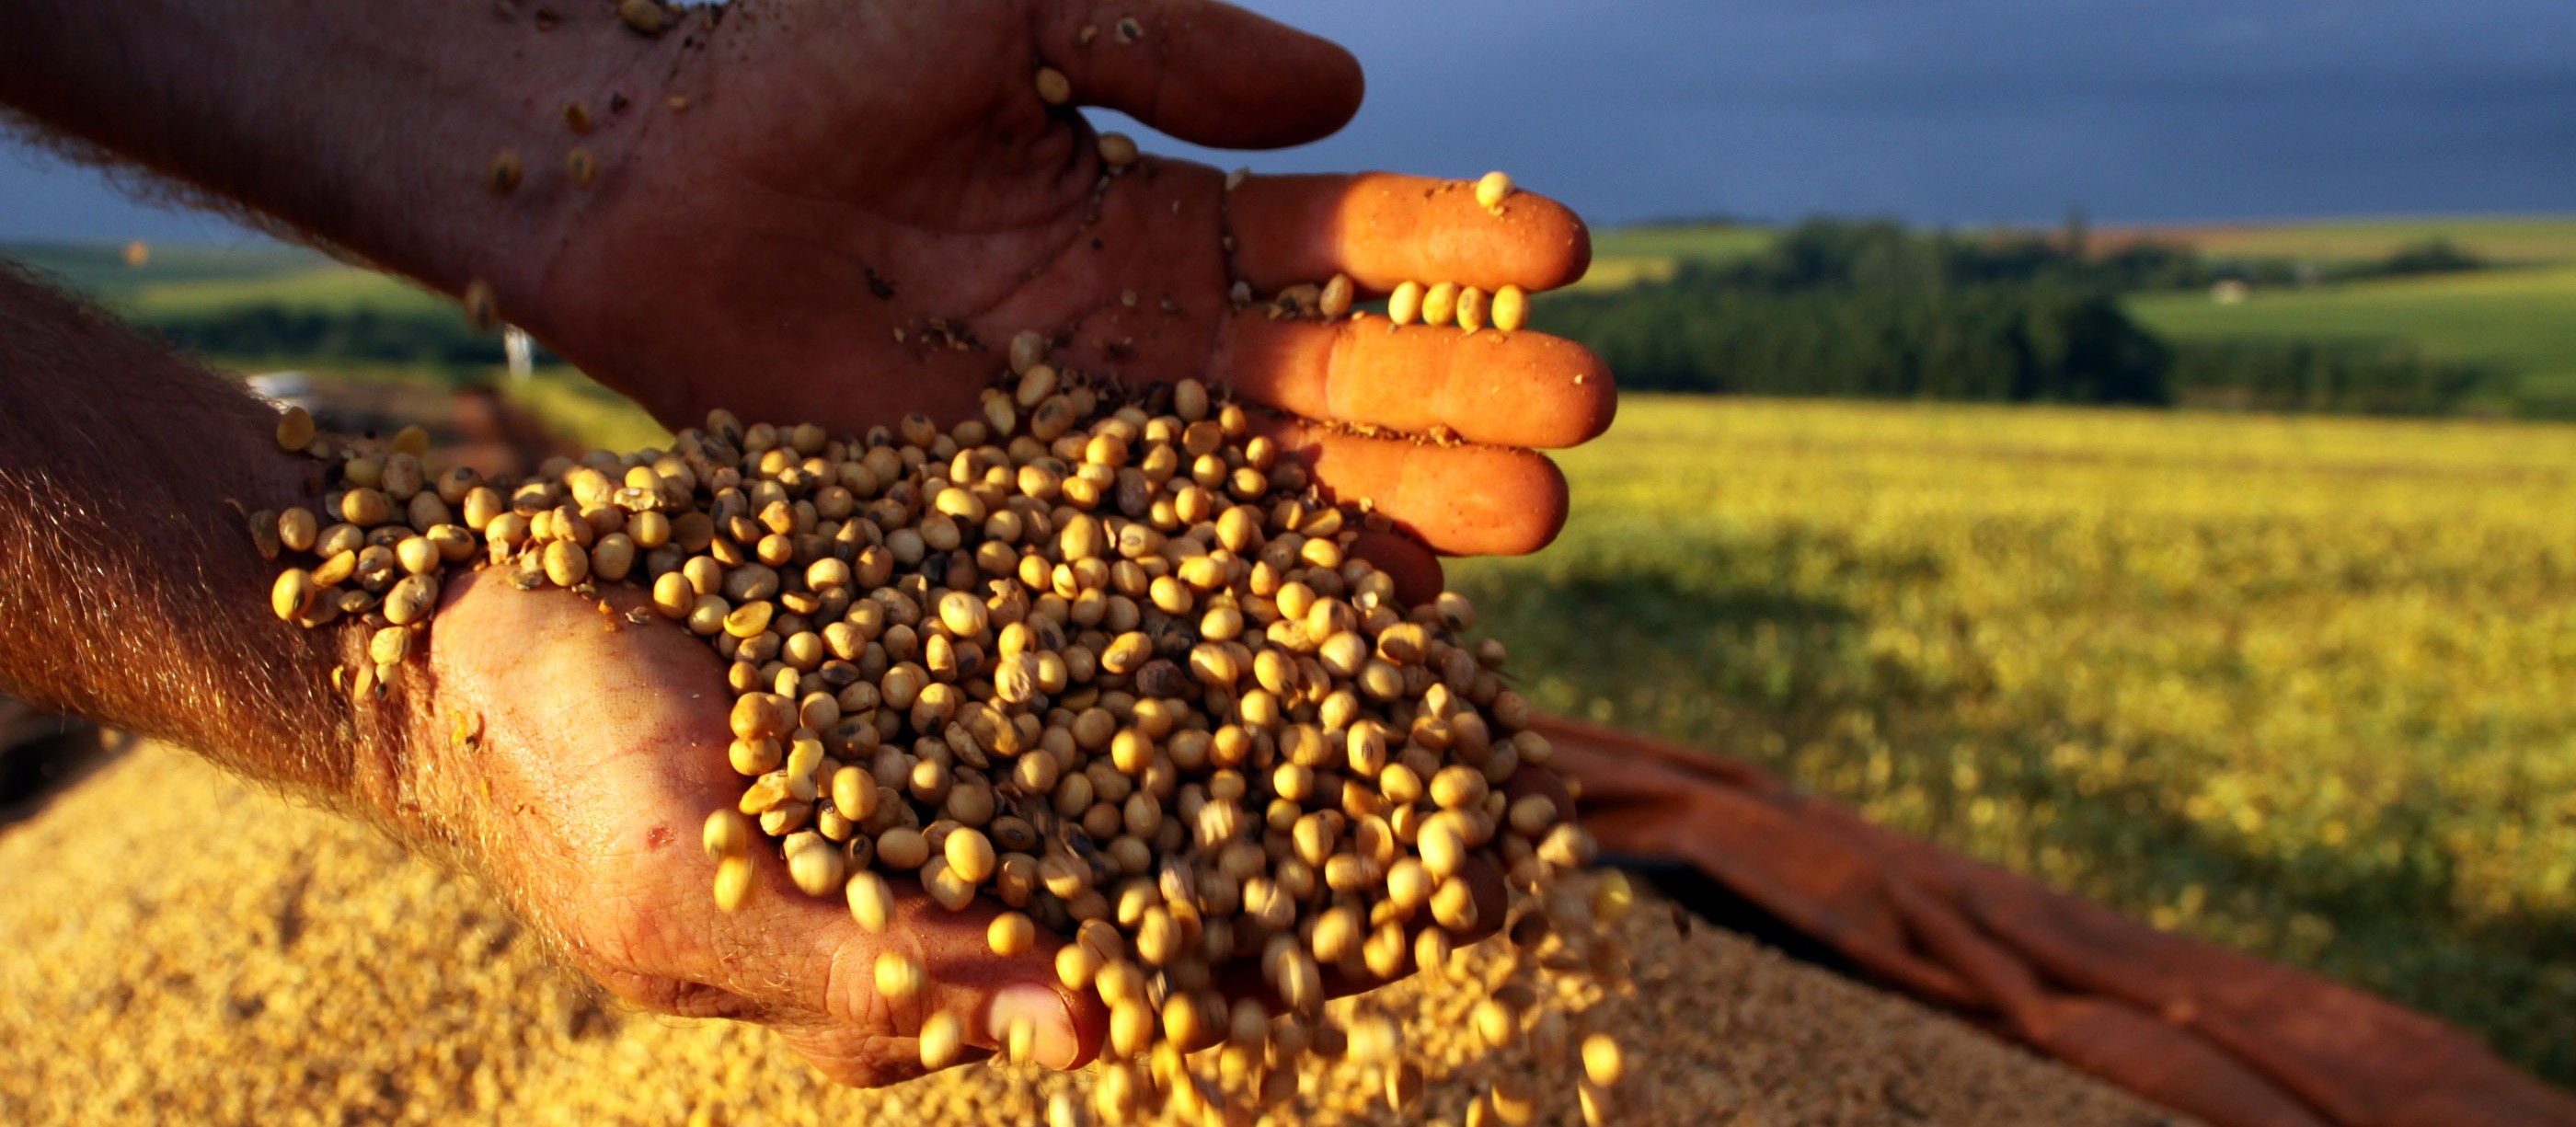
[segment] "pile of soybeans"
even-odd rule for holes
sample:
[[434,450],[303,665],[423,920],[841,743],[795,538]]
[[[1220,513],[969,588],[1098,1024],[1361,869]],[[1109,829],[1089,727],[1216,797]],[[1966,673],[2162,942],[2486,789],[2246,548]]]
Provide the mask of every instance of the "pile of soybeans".
[[[979,417],[943,430],[921,416],[853,438],[715,416],[665,449],[552,462],[525,482],[429,471],[417,431],[380,445],[318,434],[300,411],[282,420],[277,439],[326,463],[320,508],[251,516],[254,543],[289,566],[272,589],[277,615],[307,625],[362,619],[375,638],[344,692],[398,692],[451,565],[500,568],[520,590],[649,586],[649,611],[726,655],[740,802],[705,819],[721,909],[756,894],[755,865],[783,865],[805,895],[844,899],[860,926],[884,930],[894,895],[925,895],[949,909],[996,900],[991,949],[1011,956],[1056,933],[1059,979],[1109,1006],[1104,1058],[1075,1084],[1028,1066],[1028,1029],[1015,1029],[990,1073],[949,1073],[917,1086],[940,1122],[1451,1122],[1695,1122],[1709,1112],[1965,1122],[2045,1103],[2073,1122],[2155,1122],[2135,1106],[1910,1011],[1864,1011],[1861,992],[1810,974],[1756,1019],[1781,963],[1691,932],[1669,905],[1643,912],[1621,872],[1589,869],[1593,851],[1524,702],[1502,680],[1502,645],[1468,638],[1474,611],[1456,594],[1402,606],[1392,580],[1349,550],[1362,530],[1387,530],[1366,504],[1328,504],[1236,405],[1192,381],[1131,393],[1050,368],[1044,341],[1023,333]],[[752,1081],[743,1060],[782,1060],[742,1046],[720,1102],[640,1080],[612,1087],[627,1101],[682,1099],[694,1122],[777,1117],[817,1099],[806,1082]],[[922,1066],[963,1059],[962,1016],[934,1011],[919,1022]],[[891,954],[876,964],[876,989],[897,1000],[930,997],[921,963]],[[478,1109],[493,1109],[477,1033],[437,1050],[470,1053]],[[570,1041],[599,1021],[589,1002],[550,1021]],[[1725,1042],[1784,1019],[1796,1040]],[[1941,1067],[1997,1086],[1950,1092]],[[205,1099],[261,1101],[228,1085]],[[1361,992],[1327,1002],[1327,979]],[[1863,1092],[1831,1076],[1873,1076]]]
[[[528,1124],[743,1127],[855,1124],[972,1127],[1039,1123],[1053,1095],[1082,1091],[1088,1078],[1009,1064],[956,1068],[889,1089],[842,1089],[800,1064],[771,1030],[734,1021],[673,1019],[606,1005],[581,977],[551,966],[545,945],[490,892],[350,819],[280,798],[175,748],[146,744],[0,834],[0,870],[14,875],[1,904],[0,1121],[13,1124]],[[1912,1127],[2030,1122],[2077,1127],[2142,1127],[2175,1121],[2115,1090],[1911,1003],[1789,960],[1715,927],[1678,935],[1650,890],[1614,930],[1635,961],[1633,980],[1614,989],[1569,982],[1560,1000],[1576,1026],[1614,1031],[1628,1051],[1622,1122],[1720,1127]],[[1530,1069],[1479,1044],[1468,1016],[1508,957],[1488,943],[1465,954],[1466,976],[1420,975],[1326,1007],[1345,1023],[1375,1012],[1398,1019],[1427,1079],[1423,1103],[1405,1116],[1390,1111],[1365,1070],[1307,1054],[1296,1101],[1263,1116],[1271,1124],[1456,1124],[1497,1073]],[[1543,1123],[1579,1122],[1567,1066],[1535,1072]]]
[[[452,565],[503,568],[520,589],[649,585],[653,610],[730,660],[731,764],[746,781],[738,805],[709,814],[703,832],[719,907],[739,908],[765,855],[780,860],[804,894],[843,898],[862,927],[884,930],[898,894],[925,895],[950,911],[997,899],[989,946],[1003,956],[1030,950],[1041,929],[1066,939],[1055,965],[1067,989],[1095,991],[1111,1018],[1091,1108],[1114,1123],[1163,1107],[1205,1123],[1240,1123],[1295,1096],[1299,1058],[1348,1056],[1373,1068],[1391,1109],[1412,1109],[1425,1082],[1391,1019],[1336,1024],[1323,1013],[1329,979],[1363,989],[1424,969],[1447,974],[1458,949],[1496,933],[1511,957],[1472,1016],[1484,1043],[1552,1065],[1579,1058],[1578,1099],[1588,1122],[1611,1119],[1625,1062],[1607,1033],[1575,1034],[1550,976],[1624,977],[1622,946],[1604,929],[1633,906],[1622,875],[1585,871],[1593,852],[1492,639],[1470,641],[1474,611],[1455,593],[1404,606],[1390,577],[1350,550],[1362,531],[1389,528],[1364,504],[1330,504],[1246,414],[1193,379],[1132,393],[1050,367],[1042,338],[1023,335],[977,417],[943,429],[921,414],[856,437],[714,416],[664,450],[592,455],[514,483],[430,470],[407,435],[384,447],[325,436],[291,412],[279,440],[326,463],[320,510],[253,515],[262,552],[293,559],[273,586],[275,612],[307,626],[360,616],[374,633],[350,692],[394,692]],[[1529,1073],[1502,1072],[1467,1113],[1469,1123],[1534,1121],[1539,1098]],[[963,1059],[963,1014],[930,1012],[918,1028],[923,1066],[937,1070]],[[899,1005],[925,995],[922,964],[889,952],[874,967],[877,990]],[[1266,990],[1219,991],[1255,961]],[[1005,1056],[1026,1061],[1034,1029],[1011,1029]],[[1050,1119],[1073,1123],[1085,1109],[1059,1097]]]

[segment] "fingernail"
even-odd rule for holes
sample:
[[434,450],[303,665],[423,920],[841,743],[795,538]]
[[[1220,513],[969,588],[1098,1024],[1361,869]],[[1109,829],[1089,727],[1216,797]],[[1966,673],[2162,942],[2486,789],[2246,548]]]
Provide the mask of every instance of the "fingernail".
[[989,1009],[987,1035],[1007,1052],[1011,1026],[1026,1020],[1034,1031],[1033,1058],[1037,1063],[1055,1070],[1071,1069],[1080,1049],[1065,1002],[1052,986],[1022,984],[1004,988],[995,997]]

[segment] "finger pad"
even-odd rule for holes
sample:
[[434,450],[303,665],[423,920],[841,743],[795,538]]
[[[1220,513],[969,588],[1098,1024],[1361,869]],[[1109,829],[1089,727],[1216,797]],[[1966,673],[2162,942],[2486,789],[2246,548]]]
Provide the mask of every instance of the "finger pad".
[[1524,449],[1472,446],[1443,447],[1406,441],[1328,434],[1291,445],[1309,460],[1317,478],[1342,501],[1370,500],[1407,532],[1439,552],[1454,555],[1523,554],[1544,546],[1560,531],[1566,512],[1565,480],[1548,459]]
[[1588,228],[1563,204],[1535,193],[1514,193],[1492,212],[1476,202],[1473,182],[1373,172],[1355,175],[1256,176],[1237,189],[1232,202],[1235,225],[1244,247],[1238,264],[1256,287],[1272,288],[1346,272],[1365,290],[1383,294],[1404,281],[1451,281],[1492,290],[1509,283],[1531,290],[1555,289],[1582,277],[1591,257]]
[[1451,338],[1450,383],[1451,416],[1457,429],[1471,439],[1543,448],[1570,448],[1606,432],[1615,414],[1616,392],[1606,363],[1588,348],[1569,340],[1535,332],[1481,331]]
[[1132,45],[1105,34],[1078,46],[1070,66],[1082,99],[1129,112],[1154,127],[1188,142],[1226,148],[1275,148],[1315,141],[1336,131],[1356,113],[1365,89],[1357,58],[1334,43],[1228,4],[1171,2],[1143,19],[1144,41]]

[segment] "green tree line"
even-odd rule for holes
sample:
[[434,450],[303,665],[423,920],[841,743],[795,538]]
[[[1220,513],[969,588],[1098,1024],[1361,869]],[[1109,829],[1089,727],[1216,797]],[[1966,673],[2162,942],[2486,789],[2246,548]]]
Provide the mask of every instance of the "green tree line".
[[[1812,220],[1788,230],[1766,253],[1738,261],[1684,263],[1671,278],[1613,291],[1546,298],[1543,326],[1600,351],[1626,389],[1741,394],[2156,405],[2199,403],[2261,409],[2429,413],[2454,409],[2488,381],[2479,369],[2431,361],[2405,346],[2332,342],[2170,343],[2129,317],[2117,301],[2122,292],[2201,285],[2232,274],[2185,249],[2142,242],[2097,255],[2082,253],[2080,236],[1975,238],[1914,231],[1892,222]],[[2342,276],[2464,268],[2475,261],[2444,245],[2408,249]]]
[[260,303],[212,313],[155,318],[148,326],[178,347],[213,356],[299,362],[345,360],[483,367],[501,364],[506,360],[500,335],[476,331],[457,312],[441,310],[389,312],[368,305],[340,312]]

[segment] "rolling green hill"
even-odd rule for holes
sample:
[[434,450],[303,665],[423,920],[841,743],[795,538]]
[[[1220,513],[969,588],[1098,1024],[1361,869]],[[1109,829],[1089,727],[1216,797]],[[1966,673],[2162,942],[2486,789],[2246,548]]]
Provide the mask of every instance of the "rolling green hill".
[[148,260],[140,266],[128,265],[122,248],[111,244],[30,243],[0,246],[0,253],[130,316],[147,322],[163,317],[207,314],[268,303],[289,309],[342,312],[370,306],[390,314],[453,307],[450,301],[390,276],[337,262],[311,249],[275,243],[151,246]]
[[[2434,217],[2228,225],[2119,227],[2100,230],[2091,245],[2103,251],[2145,239],[2188,247],[2217,259],[2267,259],[2330,268],[2384,260],[2397,251],[2441,239],[2497,269],[2256,290],[2240,303],[2222,304],[2200,291],[2132,293],[2123,300],[2132,316],[2175,343],[2292,342],[2330,346],[2387,344],[2417,352],[2431,362],[2466,365],[2492,375],[2494,389],[2475,404],[2482,409],[2559,416],[2576,415],[2576,217]],[[1715,223],[1650,225],[1601,231],[1595,238],[1595,267],[1577,289],[1601,293],[1671,276],[1682,261],[1726,262],[1761,253],[1779,237],[1780,227]]]
[[[244,311],[273,309],[288,314],[350,314],[366,308],[388,321],[407,321],[462,334],[467,331],[453,301],[387,275],[340,263],[309,249],[272,243],[153,247],[144,265],[128,265],[122,247],[109,244],[17,244],[0,246],[0,254],[147,326],[164,329]],[[667,442],[669,434],[626,399],[566,365],[541,363],[530,379],[499,381],[495,366],[267,352],[248,354],[216,353],[209,357],[223,367],[245,372],[307,367],[353,381],[438,386],[497,381],[503,395],[563,435],[630,449]]]
[[2531,409],[2552,414],[2576,413],[2576,264],[2349,283],[2294,290],[2257,289],[2237,304],[2223,304],[2197,293],[2139,294],[2126,299],[2131,313],[2156,331],[2180,342],[2255,338],[2408,342],[2434,358],[2476,364],[2510,378],[2521,401]]
[[2501,263],[2576,263],[2576,217],[2421,217],[2309,221],[2292,223],[2192,226],[2151,226],[2109,229],[2100,233],[2104,243],[2142,237],[2186,245],[2216,257],[2277,257],[2333,262],[2382,258],[2403,247],[2443,238],[2478,257]]
[[95,297],[110,299],[150,285],[205,282],[247,282],[330,265],[329,259],[304,248],[272,243],[246,243],[150,246],[149,260],[141,266],[129,265],[122,246],[106,243],[29,242],[0,245],[0,255]]
[[[2397,250],[2439,238],[2483,259],[2510,264],[2576,263],[2576,217],[2428,217],[2304,221],[2255,224],[2113,226],[2096,232],[2095,245],[2107,248],[2145,239],[2181,245],[2221,258],[2278,258],[2340,264],[2384,258]],[[1725,223],[1671,223],[1612,228],[1594,232],[1595,263],[1582,288],[1617,288],[1641,279],[1665,277],[1682,260],[1724,261],[1755,254],[1769,246],[1778,228],[1766,225]]]
[[128,289],[122,303],[146,317],[209,314],[244,306],[268,303],[295,309],[342,312],[369,306],[384,312],[456,311],[454,301],[390,276],[339,264],[326,264],[254,278],[211,278],[152,282]]
[[1576,288],[1590,290],[1617,289],[1642,280],[1667,278],[1681,260],[1722,261],[1752,256],[1770,247],[1776,231],[1768,226],[1709,223],[1705,224],[1659,224],[1624,227],[1595,232],[1593,241],[1594,257],[1590,271]]

